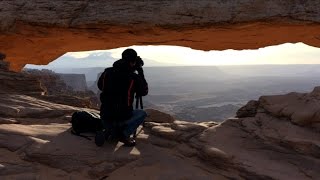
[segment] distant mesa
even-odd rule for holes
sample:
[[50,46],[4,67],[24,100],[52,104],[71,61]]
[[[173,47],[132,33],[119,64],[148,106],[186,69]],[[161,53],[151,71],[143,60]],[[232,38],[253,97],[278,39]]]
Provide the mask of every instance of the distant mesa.
[[58,74],[58,75],[67,85],[72,87],[74,91],[84,91],[88,90],[86,80],[86,78],[84,74]]

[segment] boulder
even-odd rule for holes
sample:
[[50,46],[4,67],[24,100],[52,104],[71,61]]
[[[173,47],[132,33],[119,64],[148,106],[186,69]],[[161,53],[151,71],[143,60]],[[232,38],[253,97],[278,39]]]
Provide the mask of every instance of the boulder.
[[259,102],[261,107],[265,110],[272,115],[276,117],[281,117],[289,119],[294,123],[302,125],[308,125],[320,122],[320,104],[319,100],[320,98],[319,87],[317,87],[310,93],[290,93],[285,95],[265,96],[260,97]]
[[148,115],[146,119],[144,120],[147,122],[166,123],[173,123],[174,119],[171,115],[164,113],[154,109],[147,109],[146,111]]
[[258,107],[259,107],[259,101],[252,100],[250,101],[246,104],[246,105],[242,107],[237,111],[236,115],[238,118],[249,117],[254,117],[256,115]]

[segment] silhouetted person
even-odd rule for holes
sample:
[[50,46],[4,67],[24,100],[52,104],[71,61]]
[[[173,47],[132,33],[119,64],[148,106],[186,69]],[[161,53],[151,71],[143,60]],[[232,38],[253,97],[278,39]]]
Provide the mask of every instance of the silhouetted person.
[[[145,79],[142,67],[143,66],[143,62],[134,49],[126,49],[122,54],[122,58],[114,63],[113,67],[107,68],[105,70],[101,75],[98,82],[98,88],[102,91],[100,95],[101,106],[100,111],[100,115],[104,125],[105,131],[98,132],[96,136],[96,144],[99,146],[103,145],[105,138],[107,139],[109,135],[119,137],[119,140],[127,146],[135,146],[135,139],[130,137],[144,120],[147,115],[144,110],[133,110],[133,103],[135,95],[138,96],[146,96],[148,93],[148,85]],[[138,74],[135,73],[136,70]]]

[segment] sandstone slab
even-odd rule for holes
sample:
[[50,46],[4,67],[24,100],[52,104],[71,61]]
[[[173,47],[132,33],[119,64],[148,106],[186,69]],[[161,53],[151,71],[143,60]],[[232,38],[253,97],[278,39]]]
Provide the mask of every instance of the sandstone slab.
[[145,121],[148,122],[165,123],[171,123],[175,120],[174,119],[171,115],[164,113],[163,113],[157,110],[151,109],[147,109],[146,111],[148,115]]
[[[6,179],[102,179],[108,177],[108,179],[121,179],[125,178],[138,179],[144,178],[175,179],[302,179],[319,179],[320,153],[320,133],[312,126],[303,126],[292,123],[288,117],[283,116],[279,118],[275,113],[285,105],[290,110],[298,104],[308,105],[320,101],[318,87],[311,93],[305,94],[293,93],[286,95],[276,96],[259,103],[259,107],[266,111],[258,111],[254,117],[249,117],[228,119],[220,124],[209,122],[160,121],[156,122],[146,122],[147,126],[140,129],[137,139],[137,145],[133,148],[124,147],[122,143],[116,142],[108,142],[102,147],[96,147],[94,142],[71,134],[70,125],[66,120],[69,113],[79,108],[50,102],[24,95],[8,94],[0,97],[2,106],[8,108],[2,111],[0,118],[13,120],[20,124],[0,123],[0,177]],[[92,139],[95,134],[88,134]],[[157,119],[162,119],[160,114]],[[309,112],[314,112],[312,108]],[[148,114],[152,117],[152,112]]]

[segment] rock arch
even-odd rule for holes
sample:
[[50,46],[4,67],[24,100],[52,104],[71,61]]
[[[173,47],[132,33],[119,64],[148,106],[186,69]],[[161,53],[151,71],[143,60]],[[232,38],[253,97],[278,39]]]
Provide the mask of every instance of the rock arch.
[[252,49],[289,42],[291,43],[302,42],[311,46],[320,47],[320,2],[316,0],[308,0],[304,1],[294,0],[283,1],[273,0],[246,0],[230,0],[226,1],[218,0],[204,0],[196,1],[190,0],[184,1],[180,0],[162,1],[118,1],[114,0],[108,1],[92,1],[82,0],[72,1],[62,0],[58,1],[40,0],[34,1],[26,0],[0,1],[0,51],[6,54],[11,64],[11,69],[18,71],[26,64],[46,64],[68,51],[77,51],[115,48],[132,45],[173,45],[186,46],[196,49],[206,50],[243,49]]

